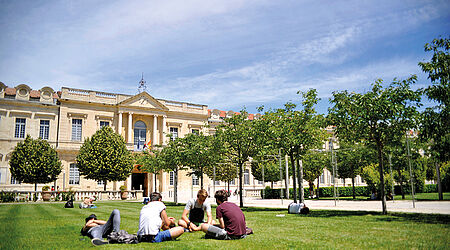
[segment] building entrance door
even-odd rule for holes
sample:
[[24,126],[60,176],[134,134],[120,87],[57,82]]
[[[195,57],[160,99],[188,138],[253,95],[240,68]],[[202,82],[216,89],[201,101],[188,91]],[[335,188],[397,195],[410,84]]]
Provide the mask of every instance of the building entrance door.
[[131,181],[132,190],[141,190],[145,191],[143,193],[144,198],[149,196],[148,189],[148,174],[146,173],[132,173],[132,183]]

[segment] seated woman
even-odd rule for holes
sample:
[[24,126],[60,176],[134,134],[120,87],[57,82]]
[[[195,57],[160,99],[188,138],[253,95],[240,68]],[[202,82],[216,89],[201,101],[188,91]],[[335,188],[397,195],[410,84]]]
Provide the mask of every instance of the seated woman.
[[85,197],[83,202],[81,203],[80,203],[79,207],[80,209],[89,208],[97,208],[93,203],[94,200],[96,200],[92,197]]
[[89,236],[91,238],[94,245],[99,245],[108,244],[108,241],[104,241],[103,238],[107,237],[111,232],[118,232],[120,229],[120,213],[118,209],[114,209],[109,217],[108,221],[98,220],[95,214],[91,214],[90,216],[85,219],[85,224],[81,230],[81,234],[85,236]]

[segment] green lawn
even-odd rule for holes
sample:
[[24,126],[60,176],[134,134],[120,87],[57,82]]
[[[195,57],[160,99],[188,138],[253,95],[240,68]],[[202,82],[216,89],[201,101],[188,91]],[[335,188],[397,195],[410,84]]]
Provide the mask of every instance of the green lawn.
[[[245,208],[244,211],[248,226],[253,228],[256,233],[242,240],[232,241],[221,241],[203,238],[204,234],[200,232],[184,234],[176,241],[153,244],[149,243],[143,243],[136,245],[108,245],[100,247],[113,248],[133,248],[140,249],[144,247],[160,248],[193,249],[243,249],[332,248],[356,248],[360,249],[369,248],[382,248],[405,249],[417,248],[438,249],[450,249],[450,216],[444,215],[434,215],[395,213],[384,216],[376,212],[344,211],[314,211],[308,216],[287,214],[286,209]],[[84,222],[84,218],[93,212],[100,218],[107,219],[111,211],[115,208],[120,209],[122,219],[121,228],[131,233],[136,233],[138,225],[139,212],[142,204],[137,203],[116,201],[118,202],[97,202],[98,209],[63,209],[63,203],[28,204],[0,204],[0,249],[61,249],[66,248],[79,249],[89,247],[93,247],[87,237],[80,236],[79,232]],[[170,216],[180,217],[184,206],[167,205],[167,211]],[[285,217],[276,217],[280,214]]]

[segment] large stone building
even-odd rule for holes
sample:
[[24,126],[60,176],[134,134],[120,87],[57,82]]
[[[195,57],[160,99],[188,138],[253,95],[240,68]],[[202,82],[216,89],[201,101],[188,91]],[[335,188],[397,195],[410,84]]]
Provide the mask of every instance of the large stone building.
[[[128,95],[62,87],[61,91],[55,92],[51,87],[45,87],[39,90],[33,90],[26,85],[22,84],[12,88],[0,83],[0,190],[17,190],[22,191],[35,189],[32,184],[19,183],[10,174],[8,162],[13,148],[29,134],[34,138],[40,137],[49,141],[56,149],[63,166],[63,170],[55,183],[48,184],[60,190],[86,190],[96,191],[103,190],[103,183],[83,178],[79,174],[75,159],[79,149],[85,138],[92,136],[101,126],[110,126],[118,133],[123,136],[130,151],[141,151],[145,145],[166,144],[169,139],[167,135],[183,137],[185,134],[202,132],[206,134],[214,134],[216,126],[226,118],[236,113],[231,111],[208,110],[208,106],[183,102],[156,99],[147,92],[143,91],[136,95]],[[129,178],[123,182],[107,183],[107,190],[118,190],[121,185],[125,185],[129,190],[143,190],[146,196],[152,191],[156,190],[162,193],[164,197],[173,197],[174,187],[174,179],[173,172],[162,172],[156,176],[156,187],[153,174],[144,173],[135,168]],[[194,175],[188,177],[189,170],[179,172],[178,196],[186,198],[194,197],[199,188],[199,179]],[[259,191],[264,187],[263,183],[252,178],[250,166],[244,168],[244,180],[245,196],[259,196]],[[214,182],[204,175],[205,186],[210,192],[220,188],[225,188],[225,183],[218,181]],[[327,170],[319,180],[321,186],[329,186],[331,182],[330,174]],[[231,189],[236,191],[238,180],[231,182]],[[260,115],[249,114],[249,119],[257,119]],[[274,186],[283,187],[283,182],[277,182]]]

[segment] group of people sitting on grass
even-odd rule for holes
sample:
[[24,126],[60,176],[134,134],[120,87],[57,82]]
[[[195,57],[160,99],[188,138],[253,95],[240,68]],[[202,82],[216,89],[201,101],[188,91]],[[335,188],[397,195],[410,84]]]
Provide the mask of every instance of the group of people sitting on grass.
[[[228,192],[224,190],[217,191],[214,196],[218,205],[216,209],[216,216],[218,220],[218,224],[214,224],[211,211],[211,205],[206,200],[208,194],[206,190],[198,190],[197,199],[188,200],[180,220],[177,227],[175,223],[175,218],[167,216],[166,207],[162,201],[162,197],[160,193],[154,191],[150,196],[150,201],[142,207],[139,220],[139,228],[137,232],[137,242],[150,242],[154,243],[172,240],[177,238],[185,232],[202,231],[205,233],[205,238],[209,238],[223,240],[232,240],[245,238],[247,234],[252,233],[251,229],[246,227],[245,217],[241,209],[235,204],[228,201]],[[101,245],[110,243],[102,239],[114,232],[119,232],[120,228],[120,212],[116,208],[111,214],[108,221],[98,220],[94,214],[86,218],[84,227],[82,228],[81,233],[92,238],[93,245]],[[207,219],[208,220],[204,221],[204,215],[206,211]]]

